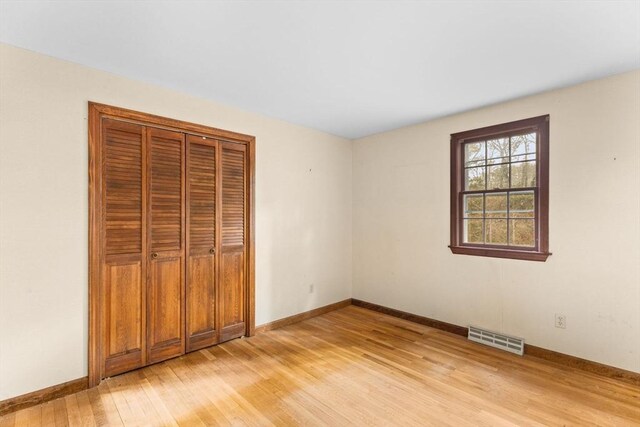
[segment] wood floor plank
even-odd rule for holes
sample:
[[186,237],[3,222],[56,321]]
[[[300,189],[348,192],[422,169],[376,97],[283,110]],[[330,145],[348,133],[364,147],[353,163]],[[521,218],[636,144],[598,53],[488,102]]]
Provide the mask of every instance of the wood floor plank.
[[104,420],[102,420],[100,425],[111,426],[123,425],[123,421],[112,394],[110,393],[107,381],[104,381],[101,385],[90,391],[97,390],[97,401],[96,403],[103,411],[101,415],[104,416]]
[[[286,415],[285,422],[290,425],[311,425],[318,422],[318,415],[322,415],[327,421],[334,421],[333,426],[338,420],[332,418],[328,419],[325,411],[308,398],[308,394],[303,396],[298,392],[301,382],[296,381],[293,376],[285,376],[285,369],[279,369],[279,364],[272,363],[273,359],[255,348],[255,345],[248,340],[240,340],[232,343],[227,347],[234,349],[233,355],[236,360],[241,360],[242,364],[240,368],[252,372],[256,383],[268,396],[265,400],[265,404],[269,406],[269,410],[273,412],[283,411]],[[260,363],[251,363],[257,362],[256,358],[260,358]]]
[[585,426],[640,426],[640,387],[531,357],[521,357],[471,342],[462,337],[355,306],[345,308],[246,339],[235,340],[106,380],[98,387],[1,417],[0,426],[66,425],[95,426],[125,425],[314,426],[520,426],[576,425]]
[[176,376],[183,384],[188,393],[187,397],[189,406],[195,414],[205,425],[212,426],[224,424],[225,420],[224,414],[212,403],[202,391],[201,377],[194,375],[188,364],[182,358],[168,362],[168,364]]
[[312,396],[307,390],[312,389],[317,380],[303,371],[295,371],[280,361],[268,355],[275,354],[282,354],[282,350],[271,346],[269,335],[262,335],[259,340],[244,340],[246,353],[245,362],[246,369],[251,369],[268,379],[269,384],[274,390],[274,394],[286,405],[296,412],[301,419],[312,418],[308,425],[348,425],[348,419],[333,411],[330,406]]
[[53,401],[54,407],[55,426],[65,426],[69,425],[68,413],[65,398],[59,398]]
[[68,420],[69,425],[79,426],[82,425],[82,421],[76,393],[65,397],[59,400],[63,400],[67,410]]
[[13,413],[12,414],[8,414],[2,417],[0,417],[0,427],[12,427],[17,424],[16,423],[16,415],[17,414]]
[[80,426],[85,427],[95,426],[98,423],[96,423],[88,394],[88,391],[83,391],[76,394],[76,398],[79,412],[80,420]]
[[[410,369],[404,364],[395,364],[379,356],[378,352],[369,352],[357,346],[357,338],[353,337],[350,341],[353,353],[346,360],[352,360],[359,355],[363,359],[361,364],[352,364],[348,366],[365,366],[368,361],[373,370],[364,378],[376,378],[381,370],[386,371],[387,380],[395,380],[397,384],[405,383],[410,387],[402,394],[403,400],[397,399],[395,395],[385,398],[384,391],[389,389],[388,384],[376,390],[376,400],[383,398],[384,406],[389,407],[395,400],[404,404],[398,411],[400,413],[406,412],[406,397],[416,395],[421,399],[411,408],[421,408],[418,412],[419,422],[406,420],[414,425],[422,424],[424,419],[438,419],[437,425],[485,425],[478,415],[480,406],[472,403],[464,404],[468,399],[456,389],[452,394],[458,399],[455,412],[448,410],[445,402],[440,401],[444,390],[449,387],[446,383],[435,381],[428,381],[430,377]],[[430,405],[425,405],[424,402],[430,402]],[[363,377],[361,374],[353,377]],[[467,420],[473,419],[472,424]],[[389,419],[388,415],[382,419]],[[429,387],[435,387],[432,391]]]
[[[108,418],[103,404],[102,403],[100,394],[99,389],[101,387],[97,387],[87,390],[86,393],[87,397],[95,425],[99,426],[103,426],[108,425]],[[79,402],[83,400],[80,398]]]
[[[248,402],[246,397],[241,394],[244,391],[238,387],[234,387],[235,379],[224,369],[220,359],[224,357],[228,357],[228,354],[223,351],[220,346],[216,346],[206,350],[215,356],[216,364],[215,374],[211,377],[219,390],[223,392],[226,396],[222,395],[222,402],[226,402],[229,406],[234,419],[240,420],[244,425],[273,425],[269,420],[252,405]],[[226,416],[227,411],[223,411]]]
[[115,407],[124,425],[136,425],[138,419],[142,417],[142,414],[129,407],[129,404],[125,398],[126,384],[125,379],[128,374],[118,376],[107,379],[104,383],[108,388],[108,392],[113,401]]
[[55,419],[55,414],[53,401],[43,403],[42,408],[42,426],[56,426]]
[[[253,404],[276,425],[308,425],[318,421],[304,406],[290,405],[282,398],[295,393],[295,385],[289,380],[286,384],[282,381],[272,381],[273,372],[267,368],[266,364],[262,365],[262,369],[257,370],[251,368],[251,364],[246,364],[247,359],[242,355],[247,355],[248,345],[246,340],[239,340],[226,347],[231,356],[227,364],[228,368],[233,375],[239,375],[243,372],[246,379],[244,387],[256,389],[258,397]],[[234,363],[239,360],[245,363]]]
[[159,364],[150,366],[143,371],[146,378],[154,389],[157,389],[175,421],[179,425],[185,425],[202,426],[206,425],[198,415],[191,402],[191,397],[189,392],[168,365],[169,361]]
[[149,400],[154,407],[161,421],[161,425],[166,426],[177,426],[177,423],[171,414],[165,403],[160,396],[156,390],[151,385],[142,371],[140,371],[140,383],[141,387]]
[[32,407],[21,410],[15,413],[15,425],[18,427],[31,427],[38,426],[42,424],[42,408],[41,404],[36,406]]

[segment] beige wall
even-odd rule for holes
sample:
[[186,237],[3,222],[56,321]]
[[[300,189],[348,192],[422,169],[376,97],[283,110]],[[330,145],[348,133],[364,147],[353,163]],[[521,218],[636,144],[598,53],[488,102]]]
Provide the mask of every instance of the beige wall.
[[[635,371],[640,372],[640,71],[625,74],[453,116],[357,140],[353,150],[353,183],[354,271],[353,297],[460,325],[475,325],[523,337],[531,344]],[[550,113],[550,249],[554,254],[544,263],[454,255],[449,250],[449,134]],[[567,329],[553,327],[556,312],[567,315]]]
[[[256,277],[257,324],[264,323],[340,300],[353,297],[462,325],[472,324],[524,337],[528,343],[640,372],[640,71],[450,117],[354,141],[347,140],[157,87],[0,44],[0,400],[87,375],[87,100],[91,100],[255,135],[257,139],[256,198]],[[553,254],[545,264],[454,255],[447,248],[449,232],[449,133],[543,114],[551,114],[551,154],[550,241]],[[554,313],[567,315],[567,330],[554,329]]]
[[[351,176],[352,162],[351,143],[347,140],[277,120],[227,107],[148,84],[134,81],[5,45],[0,46],[0,400],[84,376],[87,372],[87,236],[88,230],[87,100],[100,102],[254,135],[257,139],[256,198],[256,322],[260,324],[351,297]],[[309,293],[311,283],[316,291]]]

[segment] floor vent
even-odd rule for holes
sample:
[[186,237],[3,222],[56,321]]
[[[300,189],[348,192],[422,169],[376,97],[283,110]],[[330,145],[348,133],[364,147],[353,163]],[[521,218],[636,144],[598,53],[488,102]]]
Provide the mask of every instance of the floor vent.
[[512,337],[481,329],[476,327],[470,326],[468,330],[468,338],[469,340],[514,353],[522,356],[524,352],[524,339]]

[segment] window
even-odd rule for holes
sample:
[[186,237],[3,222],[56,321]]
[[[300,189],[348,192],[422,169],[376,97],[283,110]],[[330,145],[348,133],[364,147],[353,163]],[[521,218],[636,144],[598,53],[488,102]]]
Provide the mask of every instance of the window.
[[550,254],[548,250],[548,210],[549,116],[542,116],[458,133],[451,135],[451,249],[454,254],[461,254],[540,261],[545,261]]

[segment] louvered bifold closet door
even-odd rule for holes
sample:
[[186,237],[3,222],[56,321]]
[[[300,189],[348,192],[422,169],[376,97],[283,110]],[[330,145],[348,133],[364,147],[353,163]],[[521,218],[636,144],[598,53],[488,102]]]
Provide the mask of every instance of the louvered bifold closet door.
[[184,292],[184,234],[185,227],[184,196],[184,134],[148,127],[147,134],[148,189],[148,238],[149,254],[147,292],[148,309],[147,322],[147,352],[149,364],[182,354],[185,350],[185,318],[183,298]]
[[102,119],[102,138],[102,237],[103,243],[101,257],[101,299],[104,330],[102,347],[103,375],[106,377],[137,368],[145,364],[145,283],[146,269],[144,253],[145,248],[144,185],[145,165],[144,154],[144,126],[106,119]]
[[187,351],[192,351],[216,344],[218,340],[216,325],[217,312],[216,307],[217,298],[216,243],[217,202],[216,181],[217,141],[203,137],[187,135],[187,187],[186,191],[187,209],[187,263],[186,308]]
[[225,341],[245,335],[245,262],[246,256],[245,251],[247,198],[246,194],[247,178],[246,153],[244,145],[221,142],[221,196],[220,200],[221,208],[220,291],[221,289],[220,305],[221,329],[220,340]]

